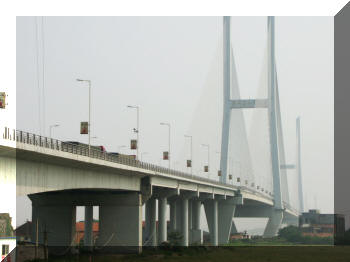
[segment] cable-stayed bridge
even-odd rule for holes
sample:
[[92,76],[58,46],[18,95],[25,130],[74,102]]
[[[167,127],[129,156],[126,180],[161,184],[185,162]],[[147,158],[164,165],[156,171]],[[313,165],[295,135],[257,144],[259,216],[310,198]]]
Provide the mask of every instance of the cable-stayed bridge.
[[[204,178],[195,173],[190,174],[131,159],[125,159],[109,153],[72,144],[22,131],[5,128],[2,137],[0,160],[2,172],[8,174],[16,172],[17,195],[28,195],[32,202],[33,240],[44,244],[44,236],[35,232],[49,232],[46,242],[53,249],[68,250],[71,246],[74,239],[76,206],[85,206],[85,235],[84,244],[89,247],[95,246],[100,249],[113,248],[140,251],[143,245],[155,246],[167,240],[167,213],[170,218],[170,231],[179,231],[182,236],[182,246],[203,242],[203,232],[201,226],[201,208],[203,204],[210,234],[211,244],[216,245],[227,243],[230,233],[236,229],[232,217],[265,217],[269,218],[264,234],[267,238],[276,235],[282,224],[297,224],[299,212],[303,210],[301,183],[298,184],[299,206],[291,205],[287,174],[288,169],[296,170],[301,182],[300,148],[300,136],[297,135],[297,163],[286,163],[285,157],[278,89],[277,67],[275,62],[274,17],[268,17],[268,37],[266,81],[267,97],[259,99],[241,99],[230,35],[230,17],[223,17],[223,109],[220,163],[220,181]],[[264,109],[266,129],[256,128],[256,137],[265,132],[264,146],[259,147],[259,142],[251,144],[248,138],[242,109]],[[94,244],[92,234],[93,206],[99,206],[99,217],[100,225],[99,236]],[[142,208],[145,204],[145,232],[142,234]],[[297,121],[297,134],[301,126]],[[240,183],[234,185],[233,179]]]

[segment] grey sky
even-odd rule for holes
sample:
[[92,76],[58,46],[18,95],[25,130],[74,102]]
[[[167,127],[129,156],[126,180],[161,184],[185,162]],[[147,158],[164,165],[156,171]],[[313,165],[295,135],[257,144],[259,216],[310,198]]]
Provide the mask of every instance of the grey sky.
[[[148,152],[143,160],[159,164],[162,150],[167,150],[167,129],[159,122],[170,122],[172,126],[172,144],[173,166],[184,169],[184,161],[189,150],[184,134],[192,132],[193,116],[202,115],[198,121],[205,122],[216,117],[215,122],[205,123],[208,127],[199,134],[193,133],[195,152],[195,169],[202,169],[206,155],[200,143],[211,143],[211,166],[217,166],[215,151],[220,150],[220,138],[217,134],[221,127],[221,116],[205,117],[209,113],[198,107],[206,85],[213,83],[210,90],[218,96],[222,88],[216,64],[220,63],[222,28],[222,18],[214,17],[44,17],[45,73],[45,133],[49,133],[48,125],[57,123],[62,125],[53,132],[53,138],[86,142],[88,138],[79,135],[79,122],[88,120],[87,87],[75,81],[76,78],[92,79],[92,135],[98,137],[94,144],[105,145],[108,151],[117,151],[119,145],[129,145],[136,119],[136,112],[125,107],[129,104],[141,106],[140,129],[140,152]],[[287,160],[293,163],[295,156],[295,118],[300,114],[302,123],[302,166],[306,208],[318,207],[323,212],[333,212],[334,127],[333,106],[333,17],[276,17],[276,55],[280,96]],[[36,17],[17,17],[17,129],[39,133],[37,70],[36,57]],[[266,44],[266,17],[232,17],[232,42],[242,97],[256,97]],[[38,18],[39,59],[41,61],[41,18]],[[210,102],[221,111],[221,105],[217,99]],[[40,82],[42,78],[42,64],[39,60],[39,72]],[[246,116],[249,127],[252,113],[247,111]],[[127,148],[124,153],[132,153]]]

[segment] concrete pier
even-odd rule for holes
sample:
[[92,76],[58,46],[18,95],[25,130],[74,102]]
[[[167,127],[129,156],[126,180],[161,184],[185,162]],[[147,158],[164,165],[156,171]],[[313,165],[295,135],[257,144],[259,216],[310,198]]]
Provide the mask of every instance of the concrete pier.
[[98,248],[108,250],[126,252],[142,252],[142,205],[141,196],[137,193],[129,193],[127,194],[122,194],[106,197],[107,198],[105,203],[101,203],[99,211],[100,225],[100,229],[98,241]]
[[174,200],[172,201],[170,201],[170,230],[171,232],[175,232],[177,227],[176,218],[177,218],[176,213],[177,210],[176,209],[177,205],[176,207],[176,201]]
[[146,221],[146,226],[150,227],[146,230],[147,234],[145,238],[145,245],[148,246],[157,246],[157,240],[156,221],[156,199],[154,198],[150,198],[146,203],[146,213],[147,215],[145,219]]
[[73,244],[75,233],[76,207],[69,202],[59,201],[54,201],[54,199],[48,199],[41,195],[30,195],[29,197],[32,202],[32,237],[33,242],[37,242],[40,244],[48,244],[50,251],[54,254],[59,254],[70,251],[70,248]]
[[263,236],[267,238],[273,237],[277,235],[280,228],[282,224],[283,216],[283,210],[279,210],[272,208],[270,212],[270,214]]
[[84,229],[84,246],[89,248],[91,251],[93,244],[93,206],[85,206],[85,210]]
[[158,232],[159,230],[158,243],[160,244],[166,241],[167,241],[167,226],[166,215],[167,203],[167,199],[164,197],[162,197],[158,199]]
[[234,215],[235,208],[236,206],[233,200],[234,199],[229,199],[225,200],[222,200],[218,202],[218,244],[221,245],[226,244],[228,243],[231,231],[231,227],[233,222],[232,220]]
[[192,220],[191,239],[191,243],[194,244],[202,244],[203,242],[203,233],[201,229],[200,230],[200,226],[201,206],[201,201],[197,199],[193,199],[192,202]]
[[181,202],[182,206],[182,210],[181,208],[182,214],[181,228],[182,238],[182,245],[184,246],[188,246],[189,244],[189,228],[188,224],[189,220],[188,213],[189,207],[188,209],[189,204],[189,200],[187,198],[183,198]]
[[209,199],[204,202],[204,204],[205,212],[208,224],[211,244],[214,246],[218,246],[218,200],[214,199]]

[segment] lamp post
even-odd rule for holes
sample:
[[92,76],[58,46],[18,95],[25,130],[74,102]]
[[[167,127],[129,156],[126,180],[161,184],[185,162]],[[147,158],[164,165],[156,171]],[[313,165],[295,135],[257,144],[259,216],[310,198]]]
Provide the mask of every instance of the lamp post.
[[136,157],[138,161],[139,157],[139,144],[140,146],[139,139],[139,106],[135,106],[129,105],[126,107],[136,109],[137,111],[137,125],[136,130],[134,127],[134,131],[137,135],[137,146],[136,151],[137,149],[137,155],[136,153],[137,157]]
[[208,167],[208,179],[209,177],[209,169],[210,155],[210,145],[208,144],[202,144],[202,146],[207,147],[208,153],[208,165],[207,163]]
[[55,125],[50,125],[50,138],[52,138],[52,128],[57,127],[59,127],[59,124],[53,124]]
[[190,138],[190,148],[191,146],[190,150],[191,154],[190,156],[191,164],[191,175],[193,175],[193,145],[192,143],[193,137],[189,135],[183,135],[187,138]]
[[89,155],[90,157],[91,143],[90,144],[91,136],[91,80],[77,79],[77,81],[82,82],[88,82],[89,96],[89,105],[88,116],[89,114],[88,123],[88,149]]
[[170,137],[171,137],[170,133],[171,135],[170,131],[171,127],[169,123],[162,123],[164,122],[160,123],[160,125],[164,125],[168,126],[169,135],[168,136],[168,162],[169,160],[168,165],[169,170],[170,168],[170,154],[171,156],[170,149]]

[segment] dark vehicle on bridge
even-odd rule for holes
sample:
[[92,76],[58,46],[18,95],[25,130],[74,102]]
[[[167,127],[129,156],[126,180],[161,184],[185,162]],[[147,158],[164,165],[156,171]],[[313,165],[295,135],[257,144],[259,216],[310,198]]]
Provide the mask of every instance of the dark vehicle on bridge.
[[137,160],[136,159],[136,155],[129,155],[123,154],[116,152],[109,152],[108,154],[110,158],[114,158],[112,159],[116,161],[116,162],[125,163],[132,163],[136,164],[140,162]]
[[[68,152],[87,156],[89,153],[89,145],[87,144],[75,141],[65,141],[61,143],[61,150],[65,152]],[[95,157],[101,155],[101,159],[103,157],[103,153],[104,154],[107,152],[104,146],[95,146],[91,145],[90,148],[90,155]]]
[[136,160],[136,155],[129,155],[123,154],[116,152],[109,152],[109,154],[115,156],[119,158],[131,159]]

